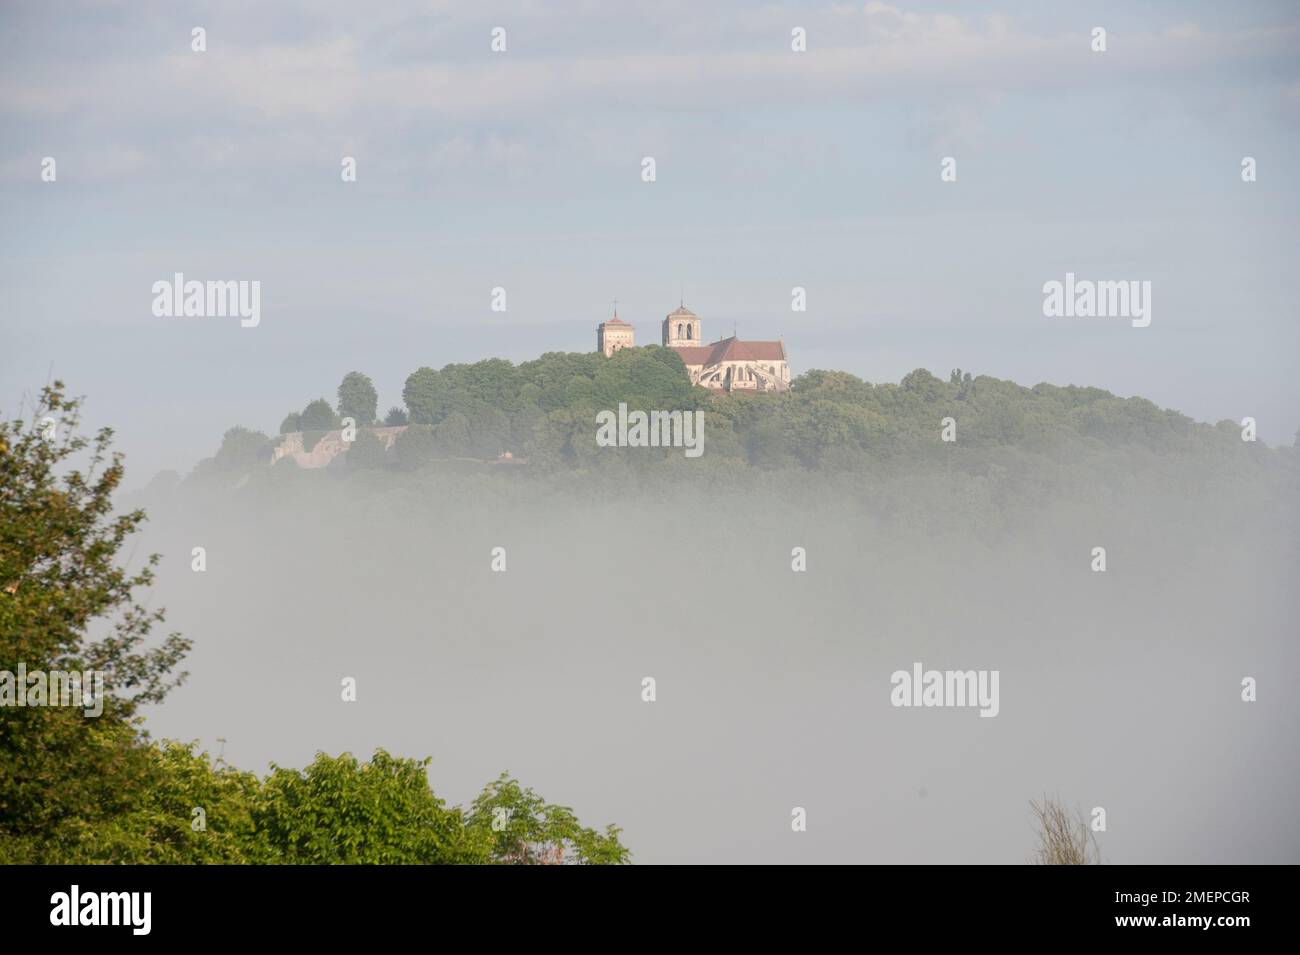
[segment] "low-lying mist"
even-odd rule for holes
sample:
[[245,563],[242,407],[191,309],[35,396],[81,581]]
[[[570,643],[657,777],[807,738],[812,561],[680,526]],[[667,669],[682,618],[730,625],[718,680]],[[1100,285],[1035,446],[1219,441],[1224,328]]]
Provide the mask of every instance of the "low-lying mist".
[[[1105,863],[1298,862],[1293,796],[1300,778],[1297,748],[1297,518],[1294,455],[1284,467],[1218,473],[1206,459],[1135,458],[1132,466],[1093,469],[1066,459],[1022,474],[1013,455],[979,475],[930,469],[869,480],[809,472],[693,479],[686,461],[650,474],[539,480],[524,469],[269,473],[245,484],[157,486],[129,501],[151,514],[137,553],[164,555],[152,600],[194,644],[187,683],[147,717],[153,736],[194,740],[245,769],[307,764],[317,750],[431,756],[430,779],[439,796],[463,805],[503,769],[596,826],[617,822],[637,862],[1025,863],[1036,843],[1028,801],[1048,794],[1081,811],[1107,810],[1099,845]],[[999,710],[891,706],[891,674],[919,662],[928,670],[999,670]],[[807,832],[791,831],[793,808],[807,809]],[[343,678],[356,678],[357,701],[341,701]],[[1258,701],[1242,701],[1243,678],[1257,680]],[[656,700],[642,700],[643,677],[655,679]],[[205,571],[192,570],[193,548],[204,547]]]

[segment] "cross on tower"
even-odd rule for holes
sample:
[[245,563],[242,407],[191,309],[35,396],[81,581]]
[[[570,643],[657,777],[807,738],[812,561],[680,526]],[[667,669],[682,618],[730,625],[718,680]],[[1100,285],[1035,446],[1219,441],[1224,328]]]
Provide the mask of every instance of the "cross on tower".
[[618,300],[615,298],[613,301],[614,316],[616,319],[618,314],[617,309]]

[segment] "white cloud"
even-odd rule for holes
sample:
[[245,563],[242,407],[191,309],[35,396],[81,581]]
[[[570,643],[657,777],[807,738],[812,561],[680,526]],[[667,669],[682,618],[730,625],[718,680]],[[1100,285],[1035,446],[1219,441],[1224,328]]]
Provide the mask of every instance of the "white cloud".
[[[911,132],[940,146],[969,146],[983,134],[986,112],[1007,93],[1037,94],[1054,89],[1124,90],[1139,75],[1144,88],[1181,88],[1194,79],[1207,84],[1232,64],[1295,51],[1295,28],[1212,34],[1189,22],[1117,37],[1103,66],[1089,50],[1086,32],[1034,31],[1005,17],[917,13],[874,0],[861,6],[618,4],[619,29],[610,28],[611,11],[598,5],[513,3],[490,15],[461,8],[385,7],[379,19],[358,17],[350,4],[301,7],[302,41],[295,43],[250,22],[225,22],[203,55],[174,42],[151,58],[105,45],[101,56],[41,56],[0,65],[0,119],[56,128],[63,137],[130,152],[179,150],[199,138],[214,144],[196,160],[217,166],[242,161],[293,161],[295,143],[304,162],[359,142],[425,156],[436,168],[516,163],[548,140],[548,130],[576,121],[603,125],[625,116],[728,111],[817,108],[830,104],[911,104],[931,117]],[[511,52],[495,56],[487,48],[489,18],[511,29]],[[810,31],[808,53],[789,51],[789,29],[797,23]],[[1295,111],[1285,78],[1272,78],[1279,108]],[[219,146],[235,138],[244,145],[239,151]]]

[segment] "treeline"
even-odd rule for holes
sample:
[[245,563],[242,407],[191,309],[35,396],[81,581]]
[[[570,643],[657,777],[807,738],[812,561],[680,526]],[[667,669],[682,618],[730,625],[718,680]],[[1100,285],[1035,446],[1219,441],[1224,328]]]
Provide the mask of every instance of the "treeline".
[[[78,406],[57,382],[46,388],[30,419],[0,423],[0,861],[8,863],[623,863],[630,860],[615,826],[601,832],[582,826],[569,809],[551,804],[503,773],[468,808],[449,808],[430,789],[425,761],[398,758],[379,750],[367,761],[321,753],[304,771],[275,767],[264,777],[235,768],[183,744],[152,741],[143,729],[140,707],[161,702],[186,676],[178,668],[191,646],[180,634],[151,638],[165,616],[136,598],[153,583],[157,554],[134,573],[118,562],[121,550],[146,518],[141,509],[115,515],[113,497],[125,473],[120,455],[110,452],[111,430],[87,437],[78,432]],[[103,675],[97,700],[47,700],[46,674],[89,672]]]
[[[494,460],[507,453],[540,471],[648,467],[679,453],[638,448],[633,459],[624,451],[596,447],[595,413],[625,403],[633,410],[705,410],[705,452],[696,469],[748,467],[761,470],[890,473],[928,462],[988,460],[974,452],[1009,448],[1034,455],[1057,449],[1072,454],[1127,447],[1145,454],[1186,453],[1241,457],[1265,452],[1262,445],[1242,440],[1243,425],[1232,420],[1206,425],[1140,398],[1121,398],[1097,388],[1040,384],[1031,387],[954,370],[946,381],[920,368],[896,383],[873,384],[843,372],[812,370],[794,379],[789,394],[726,394],[692,386],[679,356],[672,349],[651,346],[618,351],[614,355],[550,353],[518,366],[500,359],[416,370],[406,380],[402,394],[405,408],[391,408],[383,423],[410,425],[388,452],[366,427],[377,423],[375,389],[367,376],[351,372],[339,387],[337,409],[321,398],[285,418],[280,432],[303,431],[306,450],[347,416],[359,425],[358,440],[338,464],[355,468],[422,468],[442,459]],[[232,471],[267,462],[277,438],[235,427],[203,470]]]
[[449,808],[431,790],[426,771],[428,761],[394,757],[381,748],[365,763],[346,753],[333,758],[321,752],[304,771],[275,766],[264,779],[177,742],[150,743],[127,732],[113,740],[121,724],[86,730],[107,759],[93,767],[109,775],[96,781],[57,772],[43,774],[44,797],[39,807],[21,800],[11,784],[0,789],[0,861],[6,864],[617,864],[630,863],[630,853],[621,845],[617,826],[601,832],[582,826],[569,808],[550,804],[506,774],[489,784],[467,809]]

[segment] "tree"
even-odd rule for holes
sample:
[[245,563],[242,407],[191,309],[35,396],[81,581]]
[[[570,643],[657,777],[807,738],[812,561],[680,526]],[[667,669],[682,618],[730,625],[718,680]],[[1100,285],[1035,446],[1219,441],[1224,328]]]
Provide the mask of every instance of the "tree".
[[337,425],[338,419],[334,411],[324,398],[320,398],[309,403],[300,415],[300,428],[305,431],[326,431],[334,429]]
[[238,770],[219,761],[214,764],[206,753],[195,753],[193,746],[165,740],[162,744],[137,746],[136,752],[143,757],[141,773],[131,781],[131,799],[122,811],[91,826],[76,829],[77,839],[52,853],[49,846],[38,846],[29,861],[65,864],[241,864],[277,862],[256,829],[252,813],[262,783],[255,774]]
[[374,469],[383,467],[387,462],[387,455],[385,443],[371,431],[359,430],[346,453],[345,462],[348,467],[356,469]]
[[222,444],[213,460],[215,467],[224,470],[245,470],[255,467],[263,467],[269,463],[273,443],[267,435],[238,426],[228,430],[223,437]]
[[435,455],[439,457],[464,457],[472,454],[474,447],[470,420],[463,414],[456,412],[445,417],[433,430],[435,441]]
[[311,452],[325,432],[335,429],[338,425],[338,417],[325,399],[321,398],[310,402],[300,415],[300,423],[304,451]]
[[[104,427],[92,439],[80,434],[80,400],[67,398],[62,381],[43,388],[30,422],[17,419],[0,425],[0,670],[15,673],[21,663],[28,671],[95,671],[103,675],[102,713],[96,717],[75,706],[0,706],[0,857],[5,841],[37,840],[51,850],[77,842],[79,829],[127,809],[132,803],[133,780],[146,768],[147,756],[140,746],[136,711],[141,704],[161,701],[186,675],[174,671],[191,644],[174,633],[149,650],[144,647],[153,627],[164,620],[164,610],[149,610],[135,599],[137,590],[150,586],[159,557],[153,554],[134,572],[118,562],[118,552],[146,519],[142,510],[113,516],[111,500],[125,473],[120,454],[110,452],[112,431]],[[72,466],[73,458],[89,455],[83,470]],[[92,627],[106,634],[93,642],[88,635]]]
[[384,423],[387,426],[402,426],[408,424],[408,416],[405,410],[399,407],[395,406],[390,408],[386,415]]
[[[322,753],[303,771],[274,766],[265,779],[212,760],[189,744],[151,742],[142,730],[138,707],[159,702],[186,677],[175,669],[191,645],[174,632],[149,649],[143,643],[165,614],[137,603],[135,591],[152,583],[157,554],[133,572],[118,562],[118,553],[146,518],[141,510],[113,516],[111,500],[125,473],[120,454],[110,452],[112,430],[102,428],[93,439],[79,434],[79,402],[67,398],[61,381],[44,389],[30,419],[0,423],[0,675],[0,696],[14,693],[13,675],[75,671],[99,674],[103,692],[76,705],[0,705],[0,863],[62,864],[331,863],[434,864],[532,860],[531,855],[495,859],[489,832],[466,826],[461,809],[448,809],[429,787],[426,760],[401,759],[378,749],[369,762]],[[603,835],[582,828],[567,810],[546,806],[516,787],[494,797],[522,803],[540,821],[539,839],[586,862],[627,861],[612,827]],[[232,428],[226,444],[239,449],[254,433]]]
[[359,372],[353,371],[345,375],[338,389],[338,412],[340,416],[353,418],[357,426],[368,426],[374,422],[377,414],[378,397],[372,381],[369,377]]
[[274,766],[257,801],[254,819],[272,854],[281,862],[307,864],[430,864],[483,861],[483,840],[465,831],[459,810],[448,810],[431,790],[425,770],[429,761],[395,758],[380,748],[365,765],[347,752],[332,758],[321,752],[303,772]]
[[282,421],[279,428],[279,434],[286,434],[296,432],[301,430],[300,420],[302,415],[298,412],[294,411],[289,413]]
[[397,463],[403,469],[412,470],[417,469],[432,462],[438,454],[432,428],[426,425],[412,424],[398,436],[394,446],[394,452]]
[[402,399],[409,412],[411,424],[435,425],[445,413],[445,407],[447,387],[440,373],[430,367],[422,367],[408,376],[404,385]]
[[570,808],[549,804],[532,790],[524,788],[505,772],[475,799],[466,821],[466,831],[489,842],[489,861],[501,864],[626,864],[630,862],[630,852],[619,841],[620,828],[610,825],[603,833],[581,826]]

